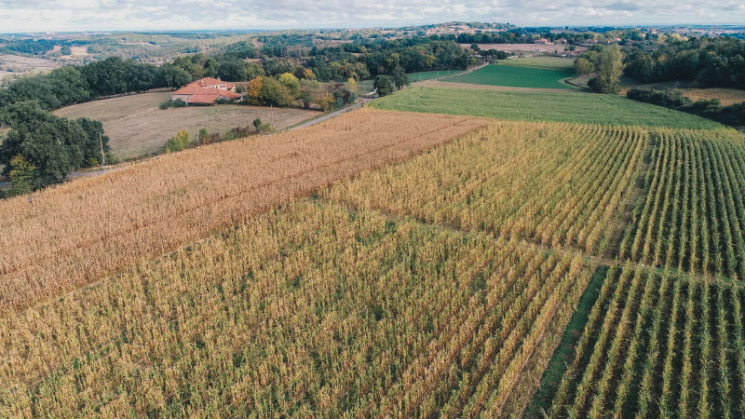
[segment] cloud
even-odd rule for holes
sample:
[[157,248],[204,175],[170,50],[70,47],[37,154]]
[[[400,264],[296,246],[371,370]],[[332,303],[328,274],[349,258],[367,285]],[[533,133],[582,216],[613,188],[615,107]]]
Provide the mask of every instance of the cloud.
[[649,24],[736,24],[745,21],[745,8],[740,0],[721,0],[705,3],[689,0],[660,0],[653,2],[646,0],[573,0],[567,1],[535,0],[528,3],[520,0],[321,0],[301,2],[296,0],[164,0],[155,2],[151,0],[0,0],[0,32],[74,31],[97,30],[137,30],[246,29],[400,26],[442,22],[455,20],[509,22],[524,26],[543,25],[626,25]]

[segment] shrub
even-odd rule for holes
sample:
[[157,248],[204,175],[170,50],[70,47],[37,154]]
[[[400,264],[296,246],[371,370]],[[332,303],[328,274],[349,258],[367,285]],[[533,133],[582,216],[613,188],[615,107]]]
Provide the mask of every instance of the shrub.
[[188,132],[184,130],[180,130],[175,136],[167,141],[165,145],[165,149],[166,153],[180,151],[189,148],[190,144],[190,140]]

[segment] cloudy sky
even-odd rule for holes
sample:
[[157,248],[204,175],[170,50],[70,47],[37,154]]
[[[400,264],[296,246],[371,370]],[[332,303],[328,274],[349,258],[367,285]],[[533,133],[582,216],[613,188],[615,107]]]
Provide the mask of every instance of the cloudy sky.
[[455,20],[507,22],[523,26],[680,24],[745,24],[745,0],[535,0],[531,1],[511,0],[218,0],[211,1],[199,0],[0,0],[0,33],[105,30],[271,29],[302,28],[399,26],[415,24],[437,23]]

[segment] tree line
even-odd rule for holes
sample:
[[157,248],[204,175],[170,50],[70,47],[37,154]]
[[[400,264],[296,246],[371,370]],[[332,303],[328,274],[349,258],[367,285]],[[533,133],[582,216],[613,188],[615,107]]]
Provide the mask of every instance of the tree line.
[[720,101],[717,99],[706,100],[702,98],[695,102],[684,96],[682,91],[676,89],[666,90],[647,88],[632,88],[627,93],[627,97],[634,100],[648,103],[704,117],[728,125],[738,127],[745,126],[745,102],[728,106],[722,106]]
[[625,74],[641,82],[650,83],[677,80],[695,81],[700,85],[706,87],[728,87],[745,89],[745,42],[735,38],[723,36],[714,38],[704,37],[698,38],[694,37],[687,40],[671,40],[651,51],[640,48],[634,48],[628,52],[625,61]]

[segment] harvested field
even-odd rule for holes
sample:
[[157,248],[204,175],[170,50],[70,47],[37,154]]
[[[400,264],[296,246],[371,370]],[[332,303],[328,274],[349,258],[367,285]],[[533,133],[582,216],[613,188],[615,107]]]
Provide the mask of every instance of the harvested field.
[[170,92],[157,92],[95,101],[68,107],[55,111],[56,115],[71,118],[86,117],[103,122],[105,132],[110,138],[110,145],[113,153],[118,157],[124,159],[139,157],[161,152],[166,141],[183,128],[194,135],[202,128],[206,128],[209,132],[223,133],[237,126],[251,126],[252,121],[257,118],[272,124],[278,129],[283,129],[315,116],[317,112],[298,109],[275,109],[237,105],[223,105],[204,107],[190,107],[162,110],[157,107],[170,99]]
[[40,193],[30,205],[24,196],[0,203],[0,217],[3,233],[0,238],[0,312],[23,309],[45,299],[86,284],[132,261],[165,253],[184,243],[198,239],[211,231],[235,224],[251,214],[325,186],[334,181],[365,170],[400,160],[483,127],[487,123],[475,118],[364,110],[353,112],[312,127],[280,134],[224,143],[167,155],[92,179],[78,180]]

